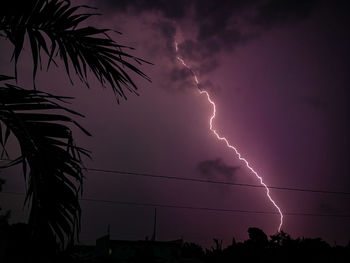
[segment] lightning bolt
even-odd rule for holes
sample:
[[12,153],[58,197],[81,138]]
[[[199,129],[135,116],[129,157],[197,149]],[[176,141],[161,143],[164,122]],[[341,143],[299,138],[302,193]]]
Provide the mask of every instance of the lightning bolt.
[[[201,94],[205,95],[208,101],[211,105],[213,109],[212,115],[209,122],[210,126],[210,129],[217,139],[225,143],[227,147],[234,151],[240,161],[244,162],[247,168],[254,174],[266,191],[266,195],[270,201],[278,211],[280,218],[280,223],[278,227],[278,232],[280,232],[283,224],[283,214],[280,208],[272,198],[270,195],[270,190],[267,185],[263,182],[263,178],[255,171],[246,159],[242,157],[242,156],[235,146],[231,145],[229,141],[224,137],[220,135],[214,127],[213,124],[216,114],[216,104],[211,98],[207,91],[203,90],[199,87],[199,81],[197,76],[190,66],[185,63],[184,59],[177,55],[176,59],[187,69],[190,71],[193,77],[194,81],[198,88],[200,93]],[[175,40],[175,48],[176,54],[178,54],[178,45]]]

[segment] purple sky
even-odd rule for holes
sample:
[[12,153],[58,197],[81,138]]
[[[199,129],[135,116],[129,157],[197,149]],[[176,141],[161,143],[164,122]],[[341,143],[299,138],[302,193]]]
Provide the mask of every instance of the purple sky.
[[[349,121],[349,92],[350,36],[347,4],[332,4],[328,1],[248,1],[91,1],[80,1],[98,7],[103,15],[92,19],[90,24],[122,31],[123,35],[111,34],[116,41],[137,48],[132,53],[152,62],[155,66],[145,65],[140,68],[151,77],[152,83],[134,77],[140,88],[138,97],[132,94],[118,105],[111,90],[104,89],[91,77],[91,89],[87,89],[76,79],[73,88],[62,69],[53,68],[47,73],[42,71],[37,77],[37,88],[57,94],[77,97],[71,107],[87,116],[79,122],[92,133],[92,137],[77,136],[78,144],[92,151],[93,161],[86,160],[87,167],[254,184],[258,184],[257,180],[225,145],[217,140],[209,130],[209,119],[212,109],[205,97],[200,95],[189,72],[175,59],[174,39],[179,43],[180,54],[199,76],[201,86],[212,94],[217,106],[217,117],[214,124],[218,131],[229,139],[262,177],[267,185],[346,191],[350,190],[349,167],[350,160]],[[84,185],[84,198],[261,211],[276,211],[266,197],[264,189],[206,184],[88,172]],[[266,215],[159,208],[157,236],[161,240],[183,238],[206,246],[211,245],[211,238],[216,237],[228,244],[233,236],[239,241],[247,238],[247,228],[253,226],[261,228],[268,234],[275,234],[279,223],[279,215]],[[93,243],[95,238],[106,233],[109,223],[113,239],[141,239],[152,234],[154,208],[83,202],[81,242]],[[272,190],[271,195],[285,213],[350,214],[350,196]],[[286,216],[282,229],[294,236],[321,237],[330,242],[347,243],[350,237],[349,218]],[[12,209],[12,222],[24,220],[27,212],[22,210],[23,196],[1,196],[1,206]],[[29,52],[23,52],[19,64],[19,84],[26,88],[31,82],[31,58]],[[19,172],[12,170],[1,174],[7,181],[3,191],[24,191],[23,178]],[[13,75],[13,67],[9,65],[11,47],[1,39],[1,72]]]

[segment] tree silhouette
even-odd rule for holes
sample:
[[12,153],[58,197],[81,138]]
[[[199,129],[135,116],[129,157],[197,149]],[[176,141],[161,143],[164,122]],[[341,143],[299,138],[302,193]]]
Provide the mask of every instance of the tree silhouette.
[[204,256],[204,252],[202,248],[198,245],[194,243],[190,242],[192,243],[185,242],[182,247],[181,251],[182,257],[189,258],[201,258]]
[[[7,166],[12,166],[19,163],[23,163],[23,172],[28,181],[28,187],[26,200],[31,200],[31,209],[29,219],[29,223],[32,227],[34,239],[39,240],[54,240],[53,233],[64,243],[65,235],[71,234],[75,226],[79,226],[80,208],[78,198],[79,187],[82,182],[82,166],[80,154],[88,154],[85,150],[74,145],[71,130],[67,124],[76,124],[74,120],[63,114],[68,112],[74,115],[78,114],[57,104],[65,98],[34,90],[25,90],[13,85],[5,84],[0,90],[0,119],[6,127],[6,135],[11,131],[17,139],[21,150],[21,156],[8,163]],[[46,113],[55,109],[55,113]],[[5,144],[8,137],[4,137]],[[76,185],[72,180],[78,183]],[[88,134],[83,128],[82,130]]]
[[[72,126],[77,126],[84,134],[89,135],[72,117],[84,116],[61,105],[72,98],[57,96],[36,90],[35,79],[38,69],[42,69],[42,53],[48,57],[47,70],[53,64],[58,66],[57,58],[61,60],[72,84],[71,72],[75,73],[82,82],[89,86],[87,79],[90,71],[104,87],[110,87],[115,94],[118,102],[120,98],[127,99],[125,91],[136,93],[137,87],[129,76],[128,71],[134,72],[143,78],[150,80],[145,74],[132,64],[132,60],[139,64],[145,61],[122,51],[129,48],[118,44],[109,37],[110,30],[80,25],[96,13],[76,13],[83,9],[94,10],[86,6],[71,6],[70,1],[58,0],[8,0],[1,3],[0,16],[0,36],[14,45],[13,57],[15,72],[15,78],[0,74],[0,132],[1,158],[9,158],[6,148],[6,143],[12,133],[17,140],[21,151],[21,156],[2,166],[4,168],[22,163],[24,177],[28,186],[25,201],[30,203],[29,223],[31,228],[31,234],[34,240],[58,241],[62,244],[80,230],[80,207],[78,199],[83,180],[83,166],[81,155],[89,156],[89,152],[82,148],[75,145],[72,133]],[[12,83],[17,77],[17,66],[26,38],[28,39],[33,61],[33,86],[29,89],[24,89]]]
[[[4,226],[8,225],[8,220],[10,216],[10,211],[6,211],[4,214],[2,211],[1,205],[0,207],[0,234],[1,236],[1,228],[2,230]],[[5,182],[6,181],[1,178],[0,179],[0,193],[2,190],[2,186]]]
[[266,234],[260,229],[255,227],[252,227],[248,229],[249,238],[248,243],[257,248],[263,248],[267,247],[268,243],[268,238]]
[[281,231],[274,235],[271,235],[270,238],[270,243],[271,247],[287,247],[289,248],[296,247],[298,241],[300,240],[293,240],[290,235],[284,232],[285,231]]

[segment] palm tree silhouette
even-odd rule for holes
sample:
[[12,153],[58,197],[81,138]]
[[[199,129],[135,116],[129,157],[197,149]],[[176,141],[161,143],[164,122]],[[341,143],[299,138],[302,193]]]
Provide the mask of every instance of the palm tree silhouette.
[[[61,105],[72,98],[58,96],[37,90],[35,84],[35,79],[38,69],[42,68],[41,57],[44,53],[48,57],[47,70],[53,64],[57,66],[56,58],[63,61],[64,67],[72,83],[70,75],[73,71],[85,85],[89,86],[87,79],[90,71],[104,87],[110,87],[114,92],[119,103],[120,98],[127,99],[125,91],[136,93],[137,87],[129,76],[128,71],[134,72],[146,80],[150,80],[145,74],[132,64],[132,61],[139,64],[148,62],[124,52],[127,47],[118,44],[110,38],[108,34],[110,30],[80,25],[96,13],[76,12],[83,9],[94,10],[90,7],[84,6],[72,6],[69,1],[59,0],[8,0],[1,3],[0,16],[0,35],[14,45],[13,58],[15,70],[15,78],[0,74],[0,142],[2,149],[1,158],[9,158],[5,146],[11,133],[15,136],[20,146],[21,156],[7,163],[2,168],[22,164],[24,177],[28,186],[25,201],[30,203],[29,223],[31,227],[33,238],[40,240],[51,240],[64,245],[74,234],[80,232],[80,217],[81,211],[78,198],[83,181],[83,166],[81,155],[89,156],[89,152],[81,147],[76,146],[73,139],[71,127],[77,125],[84,134],[90,134],[72,118],[84,116]],[[17,79],[17,63],[24,46],[25,38],[29,39],[29,44],[33,60],[33,87],[26,89],[19,87],[12,82]]]

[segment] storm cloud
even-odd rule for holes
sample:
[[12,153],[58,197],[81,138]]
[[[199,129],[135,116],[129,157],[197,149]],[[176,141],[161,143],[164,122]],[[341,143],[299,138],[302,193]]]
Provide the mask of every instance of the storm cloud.
[[153,13],[161,19],[154,25],[154,29],[158,29],[167,40],[166,44],[168,51],[175,53],[173,44],[176,33],[176,29],[175,25],[183,23],[187,18],[196,30],[192,39],[184,39],[179,45],[180,55],[192,61],[201,61],[199,65],[194,65],[201,74],[212,70],[217,66],[217,60],[216,55],[222,52],[232,51],[238,46],[244,44],[251,39],[258,36],[266,29],[301,20],[308,17],[318,2],[317,0],[296,1],[290,0],[284,1],[272,0],[268,1],[254,0],[239,0],[235,1],[227,0],[223,0],[219,3],[207,0],[203,1],[199,0],[188,1],[184,0],[175,1],[157,0],[124,0],[120,1],[104,0],[101,4],[103,12],[112,13],[130,13],[141,17],[146,12]]
[[230,166],[225,163],[221,158],[217,158],[213,160],[207,160],[199,162],[197,166],[197,170],[203,175],[205,176],[209,176],[222,175],[230,178],[234,177],[236,173],[239,168],[239,166]]

